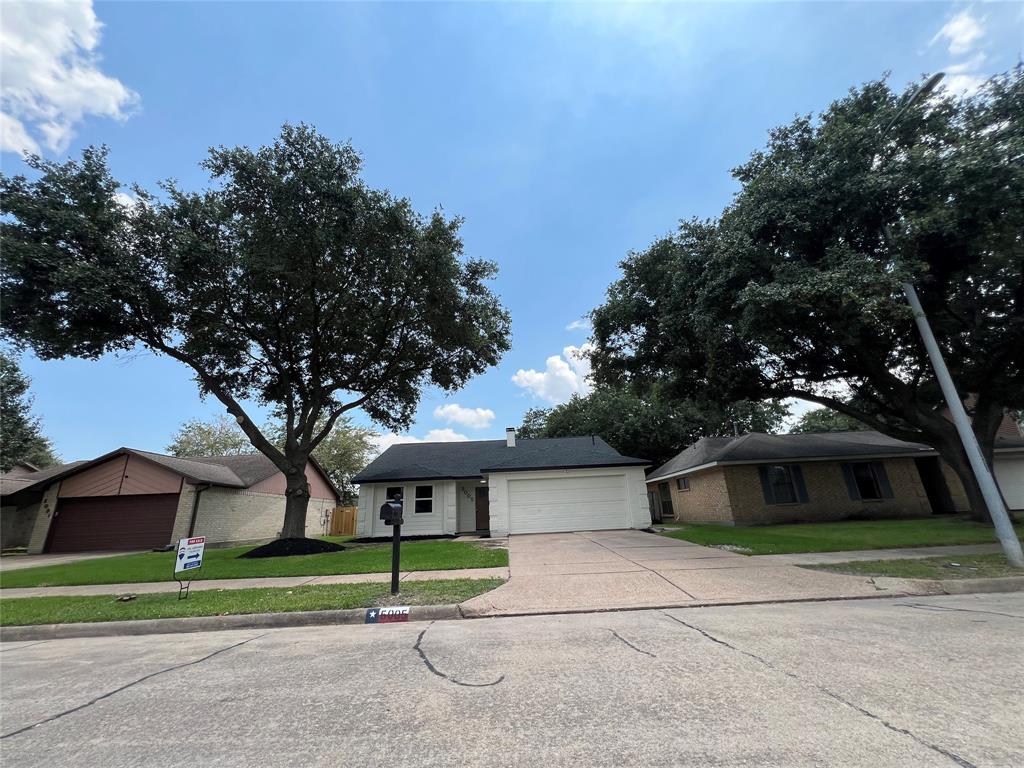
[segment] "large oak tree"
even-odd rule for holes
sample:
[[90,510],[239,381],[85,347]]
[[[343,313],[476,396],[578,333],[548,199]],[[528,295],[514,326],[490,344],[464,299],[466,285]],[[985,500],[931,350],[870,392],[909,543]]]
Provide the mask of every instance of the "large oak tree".
[[600,382],[641,389],[656,386],[681,398],[711,392],[726,400],[796,397],[823,405],[891,436],[932,445],[960,476],[976,514],[988,511],[946,408],[899,284],[907,278],[915,282],[958,389],[965,398],[985,457],[992,460],[996,430],[1006,410],[1024,407],[1024,70],[993,78],[973,96],[937,98],[899,113],[908,100],[878,81],[852,91],[817,117],[802,117],[772,131],[767,147],[733,172],[741,188],[718,220],[684,222],[677,233],[624,260],[622,278],[610,287],[606,303],[594,312],[594,376]]
[[[202,165],[213,179],[209,188],[192,193],[167,182],[159,196],[135,187],[136,203],[126,205],[107,166],[105,149],[88,149],[79,161],[57,163],[29,157],[35,178],[1,176],[4,264],[1,279],[5,331],[43,358],[92,357],[141,345],[179,361],[193,370],[202,394],[218,398],[255,447],[287,474],[284,538],[304,536],[309,490],[304,471],[308,458],[344,413],[359,407],[387,430],[408,428],[424,386],[453,390],[498,361],[509,346],[509,317],[485,282],[497,272],[493,262],[463,258],[459,219],[416,214],[409,201],[369,187],[360,180],[361,159],[348,144],[334,144],[308,126],[286,126],[272,145],[259,148],[213,148]],[[284,421],[283,449],[261,431],[244,408],[246,400],[272,405]]]

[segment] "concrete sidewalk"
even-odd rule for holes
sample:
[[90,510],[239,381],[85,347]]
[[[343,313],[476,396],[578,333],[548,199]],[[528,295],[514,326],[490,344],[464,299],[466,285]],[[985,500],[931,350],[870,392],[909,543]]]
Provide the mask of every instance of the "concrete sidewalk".
[[590,611],[784,600],[835,599],[907,594],[879,587],[870,578],[807,570],[787,563],[773,562],[634,530],[608,531],[510,536],[509,547],[511,577],[507,584],[461,604],[465,613],[472,616],[510,615],[565,611]]
[[[194,591],[263,588],[286,588],[317,584],[343,584],[377,582],[390,582],[391,573],[366,573],[361,574],[254,578],[197,580],[192,582],[190,589]],[[176,581],[163,582],[152,582],[0,589],[0,599],[7,598],[133,594],[174,593],[180,589]],[[451,580],[462,579],[509,578],[509,569],[505,567],[405,572],[399,576],[402,581]]]

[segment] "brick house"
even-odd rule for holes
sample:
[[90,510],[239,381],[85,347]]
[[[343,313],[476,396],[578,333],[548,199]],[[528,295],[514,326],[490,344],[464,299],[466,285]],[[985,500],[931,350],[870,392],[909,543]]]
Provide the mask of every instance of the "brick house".
[[[737,437],[707,437],[692,445],[647,476],[648,497],[653,519],[734,525],[748,525],[861,518],[904,517],[970,511],[960,480],[929,446],[896,440],[873,431],[852,432],[780,435],[752,433]],[[1024,439],[1018,434],[997,436],[995,467],[996,476],[1010,509],[1024,510]]]
[[[98,458],[35,472],[20,470],[0,476],[4,547],[26,546],[29,553],[148,549],[164,547],[187,535],[203,535],[213,544],[238,544],[273,539],[279,535],[284,516],[286,479],[283,473],[263,454],[204,457],[174,457],[122,447]],[[306,535],[323,535],[327,518],[339,501],[339,492],[316,462],[308,463],[306,473],[310,488]]]

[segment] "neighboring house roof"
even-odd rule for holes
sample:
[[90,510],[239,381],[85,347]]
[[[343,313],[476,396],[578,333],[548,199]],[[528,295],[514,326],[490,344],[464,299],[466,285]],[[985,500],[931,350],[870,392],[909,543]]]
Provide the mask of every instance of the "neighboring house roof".
[[517,439],[515,447],[509,447],[504,439],[500,440],[400,444],[391,446],[352,479],[353,483],[387,482],[403,480],[474,479],[493,472],[622,466],[647,466],[649,461],[621,455],[598,436],[533,439]]
[[84,461],[76,461],[65,464],[57,465],[36,471],[29,474],[15,473],[7,473],[0,475],[0,496],[5,502],[13,495],[27,489],[40,484],[44,485],[57,476],[62,476],[68,471],[88,463]]
[[[874,431],[837,432],[776,435],[753,433],[731,438],[716,437],[704,438],[686,449],[650,474],[646,480],[651,481],[682,474],[721,464],[789,461],[801,459],[825,460],[830,459],[913,455],[936,455],[935,450],[926,445],[898,440]],[[996,448],[1015,448],[1012,439],[997,439]]]
[[[159,465],[186,478],[193,483],[241,489],[248,488],[270,477],[279,471],[268,457],[260,453],[227,456],[187,457],[169,456],[152,452],[122,447],[90,461],[78,461],[16,478],[1,476],[2,488],[0,495],[4,497],[23,492],[33,493],[40,492],[53,482],[109,460],[119,455],[135,455]],[[313,464],[336,494],[340,493],[319,463],[311,459]],[[26,484],[19,484],[24,480],[31,481]]]

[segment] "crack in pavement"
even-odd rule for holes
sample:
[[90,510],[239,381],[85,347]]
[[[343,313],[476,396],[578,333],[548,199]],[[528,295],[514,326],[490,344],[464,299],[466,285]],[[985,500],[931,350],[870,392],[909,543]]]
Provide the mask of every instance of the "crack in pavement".
[[63,711],[32,724],[23,727],[0,736],[0,740],[7,739],[87,708],[103,700],[152,678],[173,671],[202,663],[216,656],[266,636],[267,632],[264,634],[239,642],[218,650],[198,659],[176,665],[151,673],[92,699],[80,705]]
[[28,644],[12,648],[4,649],[0,649],[0,655],[14,652],[20,650],[36,646],[43,643],[50,642],[49,640],[42,640],[40,641],[32,642]]
[[646,655],[653,658],[658,658],[655,654],[649,652],[638,647],[622,637],[614,630],[610,628],[604,628],[616,638],[626,645],[639,653]]
[[432,620],[418,635],[414,648],[429,671],[435,675],[452,683],[464,687],[472,687],[474,688],[494,686],[500,683],[505,679],[505,675],[503,674],[493,681],[488,683],[469,683],[458,680],[453,677],[438,670],[428,658],[421,646],[424,637],[427,631],[435,623]]
[[770,669],[786,676],[804,685],[810,686],[859,713],[876,721],[889,730],[909,737],[923,746],[950,759],[963,768],[978,768],[976,765],[957,754],[933,743],[926,741],[909,730],[892,724],[880,716],[846,699],[840,695],[821,685],[805,680],[796,674],[780,668],[765,658],[737,647],[715,636],[700,628],[661,610],[662,615],[698,633],[715,643],[755,660]]
[[985,610],[952,607],[911,603],[904,603],[900,606],[923,610],[932,611],[945,611],[966,612],[1001,616],[1011,618],[1024,619],[1024,616],[1017,615]]
[[685,595],[691,600],[697,599],[694,596],[670,580],[661,573],[623,555],[612,548],[595,539],[590,538],[578,532],[576,535],[601,547],[621,558],[641,568],[646,571],[654,574],[678,591]]

